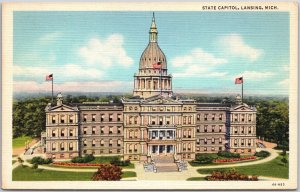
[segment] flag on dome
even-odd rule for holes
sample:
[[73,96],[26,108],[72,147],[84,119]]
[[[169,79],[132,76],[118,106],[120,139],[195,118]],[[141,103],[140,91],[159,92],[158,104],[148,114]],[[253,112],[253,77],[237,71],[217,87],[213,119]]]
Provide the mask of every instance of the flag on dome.
[[53,74],[49,74],[51,75],[46,75],[46,79],[44,80],[48,81],[52,81],[53,79]]
[[153,68],[156,69],[161,69],[162,65],[161,66],[161,61],[158,62],[153,64]]
[[235,79],[235,84],[243,84],[243,77],[239,77]]

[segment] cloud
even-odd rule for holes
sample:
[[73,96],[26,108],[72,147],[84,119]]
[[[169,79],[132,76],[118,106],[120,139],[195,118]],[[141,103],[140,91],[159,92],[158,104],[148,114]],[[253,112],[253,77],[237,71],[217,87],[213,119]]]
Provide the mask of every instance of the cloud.
[[[60,84],[55,84],[54,87],[54,91],[59,90],[59,91],[68,92],[126,92],[131,91],[132,86],[132,82],[122,81],[105,81],[97,82],[92,81],[88,82],[67,82]],[[31,81],[14,81],[14,92],[51,92],[51,83],[47,82],[37,83],[39,82]]]
[[272,72],[268,72],[252,71],[244,71],[243,73],[236,75],[233,77],[231,78],[234,79],[238,77],[243,76],[243,77],[245,81],[249,80],[254,81],[258,81],[262,79],[266,79],[271,77],[275,75],[276,74]]
[[39,43],[44,44],[49,44],[56,41],[58,38],[62,37],[62,33],[60,32],[54,32],[52,33],[48,33],[42,36],[38,39],[39,41]]
[[119,34],[111,34],[107,39],[103,40],[97,39],[99,38],[94,38],[90,39],[87,45],[80,48],[79,51],[79,55],[84,59],[87,64],[92,65],[100,65],[100,66],[105,68],[110,67],[114,64],[119,65],[126,67],[132,65],[133,63],[133,59],[127,55],[127,54],[123,46],[124,40],[123,41],[123,36]]
[[254,48],[244,42],[244,41],[241,35],[237,34],[231,34],[229,35],[223,36],[218,39],[218,43],[221,47],[221,48],[224,52],[224,53],[234,56],[245,58],[251,60],[249,61],[254,61],[258,59],[263,54],[263,50]]
[[218,72],[214,71],[215,66],[227,63],[227,60],[222,58],[217,58],[212,54],[204,51],[203,49],[199,48],[195,48],[187,55],[175,57],[175,58],[171,60],[171,64],[175,67],[181,69],[182,72],[174,73],[175,78],[176,77],[183,77],[200,76],[221,77],[227,74],[226,72]]
[[26,76],[26,77],[31,79],[33,78],[42,80],[48,74],[49,74],[53,73],[55,78],[57,77],[62,79],[66,78],[73,79],[83,78],[83,76],[86,80],[90,80],[99,79],[103,76],[103,71],[92,68],[83,67],[79,65],[71,64],[65,64],[67,65],[62,65],[58,67],[56,66],[44,66],[40,67],[22,66],[14,65],[13,70],[14,75],[17,76]]
[[289,86],[289,78],[287,78],[283,80],[279,82],[278,81],[278,85],[282,86],[283,88],[287,88],[288,90]]

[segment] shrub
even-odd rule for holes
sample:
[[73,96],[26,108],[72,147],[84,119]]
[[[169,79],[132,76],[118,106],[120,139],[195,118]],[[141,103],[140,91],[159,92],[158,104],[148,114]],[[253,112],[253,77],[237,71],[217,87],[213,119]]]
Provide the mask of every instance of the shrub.
[[109,164],[104,164],[103,166],[99,167],[97,172],[92,176],[92,180],[95,181],[103,180],[104,181],[116,181],[121,179],[122,171],[122,169],[118,166],[113,165]]
[[196,162],[200,164],[209,164],[213,162],[213,160],[217,158],[218,157],[214,154],[196,154],[196,157],[194,162]]
[[38,169],[38,164],[33,164],[32,169]]
[[30,162],[32,163],[30,164],[39,164],[37,165],[45,164],[49,164],[53,162],[54,161],[50,158],[44,159],[41,157],[33,157]]
[[113,165],[120,166],[129,166],[130,164],[130,160],[127,160],[123,161],[118,159],[114,159],[111,161],[109,162]]
[[286,156],[286,150],[284,149],[281,154],[281,156]]
[[221,181],[236,180],[253,181],[257,181],[258,179],[258,177],[256,176],[249,177],[248,175],[239,173],[233,169],[233,170],[218,171],[218,170],[212,172],[211,176],[207,176],[206,179],[206,180],[213,181]]
[[284,163],[284,165],[287,165],[288,161],[284,156],[281,160],[282,163]]
[[25,161],[19,157],[18,158],[18,162],[21,164]]
[[232,153],[228,151],[219,151],[217,154],[218,156],[228,158],[240,158],[240,154],[236,153]]
[[258,157],[263,157],[264,158],[270,156],[270,153],[267,151],[259,151],[261,152],[256,152],[254,155]]
[[92,161],[96,158],[91,154],[87,155],[83,156],[85,157],[76,157],[72,158],[71,162],[74,163],[87,163]]

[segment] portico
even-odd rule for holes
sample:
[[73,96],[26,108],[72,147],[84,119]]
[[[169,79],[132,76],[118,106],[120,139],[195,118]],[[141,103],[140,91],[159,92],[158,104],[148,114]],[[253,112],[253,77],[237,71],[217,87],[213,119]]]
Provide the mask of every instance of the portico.
[[166,145],[160,144],[158,145],[148,145],[148,155],[157,155],[166,154],[164,155],[171,154],[176,154],[176,149],[175,145]]

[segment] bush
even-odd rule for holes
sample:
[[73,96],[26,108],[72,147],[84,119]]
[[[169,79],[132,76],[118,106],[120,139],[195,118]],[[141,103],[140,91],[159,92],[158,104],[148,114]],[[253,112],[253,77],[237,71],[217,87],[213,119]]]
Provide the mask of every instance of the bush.
[[45,164],[49,164],[53,162],[54,161],[50,158],[44,159],[41,157],[33,157],[30,162],[32,163],[30,164],[36,164],[40,165]]
[[254,155],[258,157],[263,157],[264,158],[270,156],[270,153],[267,151],[259,151],[261,152],[256,152]]
[[118,166],[113,165],[109,164],[105,164],[99,167],[97,172],[92,176],[92,180],[95,181],[103,180],[106,181],[116,181],[121,179],[122,171],[122,169]]
[[219,151],[217,154],[218,156],[228,158],[240,158],[240,154],[236,153],[232,153],[228,151]]
[[129,166],[130,164],[130,160],[126,160],[124,161],[117,159],[112,159],[114,160],[110,161],[110,164],[118,166]]
[[249,177],[249,176],[245,174],[241,174],[236,171],[233,169],[234,170],[217,171],[213,171],[211,175],[206,177],[206,180],[213,181],[221,181],[236,180],[253,181],[257,181],[258,179],[258,177],[256,176]]
[[18,162],[21,164],[25,161],[19,157],[18,158]]
[[217,158],[218,157],[214,154],[196,154],[196,157],[194,162],[201,164],[209,164],[213,162],[213,160]]
[[71,162],[74,163],[87,163],[92,161],[96,158],[91,154],[87,154],[89,155],[85,155],[84,157],[76,157],[72,158]]
[[33,164],[32,169],[38,169],[38,164]]

